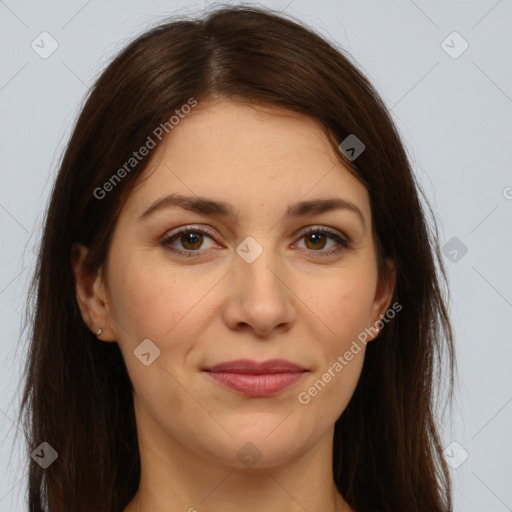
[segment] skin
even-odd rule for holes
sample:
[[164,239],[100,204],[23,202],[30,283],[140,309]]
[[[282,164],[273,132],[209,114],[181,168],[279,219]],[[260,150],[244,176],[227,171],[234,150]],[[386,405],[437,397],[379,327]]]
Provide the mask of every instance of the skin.
[[[320,125],[306,116],[222,99],[198,105],[153,152],[148,168],[121,212],[105,267],[92,276],[81,271],[87,248],[75,245],[73,259],[77,296],[84,320],[94,333],[101,327],[101,341],[119,343],[133,385],[142,472],[139,490],[124,512],[231,511],[271,512],[315,510],[352,511],[335,487],[332,475],[332,445],[334,425],[351,398],[363,367],[364,347],[307,405],[298,402],[297,393],[308,390],[350,347],[364,329],[375,325],[389,307],[396,276],[392,264],[389,280],[379,282],[368,190],[338,161]],[[241,358],[260,360],[283,358],[309,369],[301,381],[273,396],[252,398],[222,387],[201,370],[205,366]],[[162,209],[142,222],[137,218],[157,199],[171,192],[202,196],[231,203],[239,218],[227,219],[191,212],[176,206]],[[298,201],[338,196],[356,204],[365,218],[366,230],[352,210],[337,210],[285,220],[286,207]],[[162,240],[166,234],[186,226],[210,229],[213,237],[205,236],[197,242],[179,235],[164,248]],[[301,233],[317,225],[349,237],[352,246],[345,248],[329,237],[317,240]],[[146,367],[133,353],[144,339],[150,339],[160,350],[160,356]],[[262,254],[249,264],[235,250],[250,235],[264,248]],[[250,441],[262,456],[254,466],[246,466],[236,455]],[[172,253],[169,247],[203,253],[189,258]],[[314,256],[339,246],[341,252],[323,257]]]

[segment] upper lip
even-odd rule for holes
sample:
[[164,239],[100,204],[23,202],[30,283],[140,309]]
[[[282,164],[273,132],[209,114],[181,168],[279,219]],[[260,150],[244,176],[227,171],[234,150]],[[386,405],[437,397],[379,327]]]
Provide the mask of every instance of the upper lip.
[[204,368],[204,371],[217,372],[242,373],[245,374],[264,374],[287,373],[298,373],[306,371],[306,369],[289,361],[282,359],[274,359],[260,362],[246,359],[239,359],[218,364],[210,367]]

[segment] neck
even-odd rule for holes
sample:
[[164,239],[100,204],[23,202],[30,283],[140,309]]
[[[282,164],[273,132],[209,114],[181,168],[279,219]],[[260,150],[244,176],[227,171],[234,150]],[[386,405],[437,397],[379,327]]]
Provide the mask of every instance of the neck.
[[155,429],[155,424],[140,429],[141,478],[138,491],[124,512],[206,512],[211,511],[236,512],[250,508],[251,512],[303,512],[307,510],[321,510],[325,512],[354,512],[337,491],[332,474],[332,449],[333,429],[329,430],[319,441],[294,459],[268,465],[263,464],[264,458],[252,468],[246,468],[228,464],[203,453],[193,453],[187,448]]

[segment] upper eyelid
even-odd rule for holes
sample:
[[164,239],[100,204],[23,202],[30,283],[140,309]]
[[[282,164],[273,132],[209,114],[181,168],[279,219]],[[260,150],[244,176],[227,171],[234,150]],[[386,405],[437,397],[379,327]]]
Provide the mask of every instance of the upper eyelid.
[[185,233],[188,231],[192,232],[196,231],[204,233],[212,238],[216,236],[214,233],[212,233],[210,228],[206,228],[201,226],[191,225],[186,225],[181,227],[170,230],[165,233],[162,238],[163,240],[168,239],[177,235]]

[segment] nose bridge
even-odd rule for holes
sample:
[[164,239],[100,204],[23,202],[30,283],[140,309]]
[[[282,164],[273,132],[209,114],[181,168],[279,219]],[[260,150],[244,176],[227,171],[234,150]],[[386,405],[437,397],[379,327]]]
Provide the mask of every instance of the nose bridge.
[[248,236],[237,246],[236,250],[238,257],[235,264],[235,273],[240,276],[244,283],[249,287],[254,288],[261,293],[275,292],[282,287],[282,283],[276,276],[276,269],[278,273],[282,267],[279,263],[276,252],[272,246],[271,235],[259,236],[257,241],[256,237]]
[[[229,316],[231,322],[247,324],[260,333],[268,332],[278,325],[291,322],[293,317],[288,288],[285,285],[284,266],[279,260],[278,251],[275,250],[271,241],[271,235],[254,237],[250,236],[243,240],[236,248],[237,256],[234,262],[233,274],[234,284],[229,293],[231,305],[228,309],[232,312]],[[230,315],[236,312],[235,317]]]

